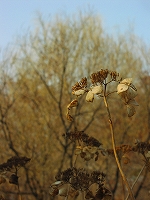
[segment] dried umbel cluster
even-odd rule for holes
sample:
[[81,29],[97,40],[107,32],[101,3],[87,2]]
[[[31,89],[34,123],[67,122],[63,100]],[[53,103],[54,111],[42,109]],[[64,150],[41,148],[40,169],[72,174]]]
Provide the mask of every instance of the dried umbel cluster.
[[98,140],[93,137],[92,137],[88,135],[83,131],[80,131],[76,130],[74,131],[68,132],[64,134],[63,135],[63,136],[68,138],[69,139],[73,142],[78,141],[79,143],[82,142],[86,145],[88,146],[92,146],[99,147],[101,145],[102,145]]
[[135,144],[132,149],[133,149],[133,151],[140,153],[144,156],[146,157],[150,157],[150,146],[149,142],[141,142],[137,140]]
[[[78,169],[74,167],[73,168],[69,168],[66,170],[59,173],[55,178],[56,178],[56,182],[53,183],[50,187],[50,195],[54,197],[54,196],[58,195],[63,196],[72,196],[70,197],[78,196],[79,194],[79,192],[81,192],[85,194],[85,199],[94,199],[101,200],[105,198],[103,197],[109,197],[109,199],[112,199],[112,195],[110,191],[104,186],[105,180],[105,174],[102,172],[98,171],[94,171],[90,173],[87,172],[84,168],[80,168]],[[96,184],[98,188],[94,195],[90,187],[94,184]]]
[[15,169],[21,167],[25,166],[27,162],[28,162],[32,159],[25,157],[21,157],[15,156],[13,157],[9,159],[8,159],[6,163],[0,164],[0,172],[6,171],[10,171],[15,168]]
[[[118,83],[117,90],[117,94],[120,95],[120,96],[127,108],[128,117],[132,117],[135,113],[135,106],[138,106],[138,104],[135,100],[135,98],[137,94],[137,90],[133,84],[132,83],[132,78],[127,78],[123,80],[119,78],[119,73],[112,71],[101,69],[101,70],[97,72],[90,75],[90,78],[91,84],[89,88],[87,86],[87,77],[83,78],[73,86],[72,87],[72,94],[76,96],[77,98],[82,95],[86,93],[86,97],[85,98],[87,102],[93,102],[95,95],[98,97],[106,97],[112,93],[116,91],[116,88],[114,91],[107,93],[106,90],[107,85],[115,81],[116,82]],[[70,116],[70,111],[73,107],[77,107],[78,105],[78,99],[75,99],[69,103],[67,107],[67,114],[66,116],[69,121],[73,121],[74,120],[72,116],[71,114]]]
[[[116,152],[122,155],[123,155],[129,152],[133,151],[133,147],[131,145],[127,145],[123,144],[119,146],[116,146]],[[113,149],[107,149],[108,155],[114,155],[114,153]]]
[[9,179],[9,183],[13,184],[18,185],[18,177],[17,173],[20,168],[20,167],[24,167],[31,159],[26,157],[21,157],[15,156],[13,157],[9,159],[8,159],[6,163],[0,164],[0,174],[1,172],[0,180],[0,184],[3,183],[7,182],[6,181],[6,179],[4,175],[2,174],[6,174],[4,173],[9,171],[10,172],[15,171],[7,178]]
[[95,158],[95,162],[96,161],[98,160],[99,152],[98,152],[101,148],[100,146],[102,145],[98,140],[93,137],[88,136],[84,131],[80,131],[76,130],[73,132],[68,132],[65,134],[62,135],[69,139],[73,142],[77,142],[78,143],[76,147],[75,153],[76,155],[80,155],[80,157],[86,161],[88,161],[94,158]]
[[[133,146],[129,145],[125,145],[125,144],[118,146],[116,146],[116,151],[119,159],[123,161],[124,164],[128,164],[130,161],[128,154],[131,152],[133,153],[137,153],[142,155],[144,159],[142,160],[145,162],[148,169],[150,172],[150,160],[149,162],[150,156],[150,146],[149,142],[141,142],[137,140],[135,144]],[[114,150],[112,149],[106,149],[100,152],[105,156],[108,156],[109,155],[114,157]]]

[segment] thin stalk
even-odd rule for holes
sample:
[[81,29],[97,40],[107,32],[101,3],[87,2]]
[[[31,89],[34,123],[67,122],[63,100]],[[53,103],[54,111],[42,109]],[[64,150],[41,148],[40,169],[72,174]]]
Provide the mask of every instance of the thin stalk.
[[20,188],[18,183],[18,194],[19,200],[22,200],[22,195],[20,193]]
[[[132,190],[134,186],[138,180],[146,165],[145,163],[144,165],[140,171],[132,186],[131,187]],[[125,200],[128,200],[129,197],[129,193],[128,195]]]
[[105,84],[104,98],[104,102],[107,110],[109,121],[110,128],[111,134],[112,144],[114,153],[115,159],[121,175],[124,182],[128,190],[130,196],[132,200],[136,200],[135,199],[133,195],[132,191],[127,179],[126,178],[126,177],[123,171],[117,155],[116,150],[115,139],[114,134],[114,130],[112,121],[110,112],[109,107],[107,102],[106,93],[105,95],[106,90],[106,86]]
[[[65,196],[64,200],[68,200],[70,188],[71,188],[69,183],[68,185],[66,198]],[[74,162],[73,167],[75,167],[77,161],[78,155],[76,155]]]

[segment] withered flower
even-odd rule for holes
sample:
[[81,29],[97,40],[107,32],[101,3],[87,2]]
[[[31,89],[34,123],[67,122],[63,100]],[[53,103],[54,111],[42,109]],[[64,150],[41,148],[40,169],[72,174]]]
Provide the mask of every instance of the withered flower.
[[[82,80],[78,82],[73,86],[72,87],[72,94],[77,96],[78,97],[86,93],[86,98],[85,98],[87,102],[93,102],[95,96],[101,97],[104,95],[101,95],[105,86],[109,83],[113,81],[118,81],[117,78],[119,75],[120,74],[114,71],[110,71],[107,69],[101,69],[101,70],[95,73],[92,73],[90,76],[91,81],[92,85],[91,84],[90,88],[87,88],[87,79],[86,77],[81,79]],[[76,107],[78,104],[77,100],[73,100],[72,102],[68,104],[67,109],[68,109],[67,111],[66,118],[71,122],[74,120],[72,116],[70,114],[70,110],[72,107]]]
[[99,156],[98,149],[99,151],[98,147],[87,146],[81,147],[83,146],[77,146],[75,152],[76,155],[80,155],[81,157],[82,158],[86,161],[88,161],[94,158],[94,157],[96,154],[95,161],[99,160],[98,159],[98,154]]
[[93,137],[88,136],[84,131],[80,131],[76,130],[73,132],[68,132],[64,134],[63,133],[63,137],[67,137],[68,138],[73,142],[78,141],[82,142],[86,145],[89,146],[98,147],[103,144],[101,143],[96,139]]
[[147,155],[147,154],[150,150],[150,146],[149,142],[141,142],[137,140],[133,148],[132,147],[133,151],[140,153],[145,156]]
[[69,109],[73,108],[71,107],[75,107],[79,104],[78,103],[77,99],[75,99],[69,103],[67,107]]
[[[128,164],[126,163],[124,163],[128,160],[129,163],[129,158],[127,156],[128,153],[132,151],[133,151],[133,147],[132,146],[123,144],[124,145],[116,146],[116,151],[120,160],[121,159],[123,158],[124,164]],[[114,157],[114,150],[112,149],[107,149],[106,151],[108,155],[110,155]]]
[[132,83],[132,78],[127,78],[123,80],[118,84],[117,89],[118,96],[119,94],[124,103],[127,107],[127,109],[128,117],[132,117],[135,113],[136,112],[135,107],[136,106],[138,106],[138,104],[135,100],[134,98],[137,96],[137,90],[133,84]]
[[[80,192],[86,191],[84,192],[90,191],[90,188],[92,184],[96,184],[100,187],[104,187],[105,178],[105,174],[102,172],[98,171],[94,171],[90,173],[85,170],[84,168],[80,168],[78,169],[74,167],[72,168],[68,168],[67,170],[63,171],[56,175],[56,182],[52,183],[50,187],[50,195],[54,196],[53,197],[57,195],[63,196],[72,195],[72,191],[77,194],[77,190],[78,192],[82,191]],[[87,194],[86,197],[88,196]],[[97,193],[96,194],[97,196]]]
[[98,159],[98,155],[99,155],[98,151],[100,150],[100,146],[102,145],[98,140],[93,137],[89,137],[84,131],[80,131],[76,130],[73,132],[68,132],[65,134],[62,135],[66,137],[69,139],[73,142],[74,142],[78,141],[77,142],[81,144],[77,146],[75,152],[76,155],[80,155],[81,157],[82,158],[87,161],[91,160],[91,159],[95,158],[95,161],[99,160]]
[[14,168],[23,167],[27,164],[26,163],[30,161],[32,159],[25,157],[23,157],[15,156],[7,160],[7,162],[0,165],[0,171],[9,171]]
[[98,95],[102,93],[103,89],[103,86],[101,85],[95,85],[97,86],[92,86],[86,96],[86,101],[89,102],[93,102],[94,98],[94,95]]
[[102,84],[107,77],[109,73],[109,72],[106,68],[106,70],[101,69],[101,70],[95,73],[92,73],[90,77],[92,84],[94,84],[94,85],[98,83]]
[[78,103],[77,99],[72,100],[68,105],[67,108],[67,112],[66,116],[67,120],[71,122],[72,121],[74,120],[72,116],[70,114],[70,109],[74,107],[77,107]]
[[87,86],[87,78],[85,77],[86,78],[82,78],[80,82],[78,82],[73,86],[72,87],[72,94],[77,95],[75,96],[79,96],[85,93],[85,90]]

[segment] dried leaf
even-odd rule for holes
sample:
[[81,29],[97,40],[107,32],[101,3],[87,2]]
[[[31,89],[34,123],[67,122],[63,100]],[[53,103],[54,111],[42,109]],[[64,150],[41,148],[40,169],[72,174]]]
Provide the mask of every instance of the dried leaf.
[[71,122],[74,121],[73,117],[68,113],[70,112],[67,112],[66,116],[67,120]]
[[70,195],[73,199],[73,197],[77,197],[79,195],[79,191],[76,190],[72,188],[70,188],[69,193],[69,197]]
[[91,88],[93,90],[91,90],[93,94],[101,94],[103,90],[103,89],[102,85],[97,85],[99,86],[95,86]]
[[118,84],[117,89],[117,93],[119,94],[128,90],[129,86],[124,84]]
[[128,100],[131,99],[135,98],[137,96],[137,92],[130,87],[129,87],[127,91],[126,92],[126,93]]
[[84,89],[78,89],[80,90],[72,91],[72,94],[77,96],[77,97],[82,95],[86,92],[85,91]]
[[132,82],[132,78],[126,78],[124,79],[119,83],[124,84],[129,86]]
[[87,93],[86,97],[86,101],[89,102],[93,102],[94,98],[94,95],[91,90]]
[[85,157],[84,155],[84,160],[87,161],[91,160],[94,156],[94,154],[86,153]]
[[89,190],[86,194],[85,197],[85,199],[89,199],[94,198],[94,196],[92,192],[92,191]]
[[89,146],[87,150],[92,154],[95,154],[97,152],[98,148],[99,147],[93,147]]
[[67,107],[69,109],[73,107],[75,107],[79,104],[78,103],[77,99],[75,99],[72,101],[71,102]]
[[60,190],[56,187],[50,187],[49,192],[49,193],[52,197],[56,197],[54,196],[58,195],[59,191]]
[[68,185],[66,184],[62,186],[59,190],[59,196],[64,196],[65,198],[68,194]]
[[132,117],[136,112],[135,107],[131,105],[127,105],[127,109],[128,117]]
[[128,103],[128,105],[136,106],[140,106],[139,105],[135,100],[136,99],[131,99]]
[[130,86],[133,90],[137,91],[136,87],[131,83]]
[[75,155],[79,155],[82,151],[82,147],[81,146],[77,146],[75,150]]
[[50,185],[53,186],[59,186],[63,184],[63,182],[61,181],[57,181],[52,184]]
[[144,155],[148,158],[150,158],[150,151],[149,151]]

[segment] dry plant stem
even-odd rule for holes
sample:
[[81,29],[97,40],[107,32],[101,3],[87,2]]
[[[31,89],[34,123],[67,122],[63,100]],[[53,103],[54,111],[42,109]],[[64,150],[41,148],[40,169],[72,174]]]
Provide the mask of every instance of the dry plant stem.
[[19,185],[18,183],[18,190],[19,196],[19,200],[22,200],[22,195],[21,197]]
[[107,101],[105,93],[104,94],[104,102],[107,110],[109,121],[110,128],[112,140],[112,144],[114,152],[114,154],[116,161],[118,167],[123,180],[128,190],[130,196],[132,200],[136,200],[135,199],[132,192],[131,188],[126,178],[126,176],[125,176],[120,164],[116,151],[116,150],[115,146],[116,147],[115,143],[114,132],[113,125],[110,112]]
[[[146,165],[146,162],[142,168],[139,173],[132,186],[131,187],[132,190],[134,186],[138,180]],[[128,195],[125,200],[128,200],[129,196],[129,193]]]
[[[67,197],[66,195],[65,200],[68,200],[69,195],[70,185],[68,185],[67,192]],[[73,167],[75,167],[77,161],[78,155],[76,155],[74,162]],[[84,200],[84,199],[83,198],[83,200]]]

